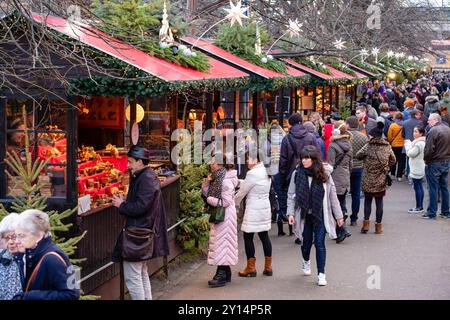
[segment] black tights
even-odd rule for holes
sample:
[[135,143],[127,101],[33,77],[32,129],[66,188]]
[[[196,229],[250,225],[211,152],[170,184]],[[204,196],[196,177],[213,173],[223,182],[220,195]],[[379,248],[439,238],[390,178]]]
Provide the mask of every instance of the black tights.
[[377,223],[381,223],[383,215],[383,197],[373,197],[372,195],[365,193],[364,210],[364,212],[365,220],[369,220],[371,213],[372,199],[375,198],[376,210],[376,221]]
[[[243,235],[244,235],[245,251],[247,258],[247,259],[254,258],[255,258],[255,249],[253,241],[254,233],[248,233],[244,232]],[[268,231],[263,231],[265,232],[259,232],[258,235],[262,243],[263,247],[264,255],[268,257],[272,257],[272,246],[269,238]]]

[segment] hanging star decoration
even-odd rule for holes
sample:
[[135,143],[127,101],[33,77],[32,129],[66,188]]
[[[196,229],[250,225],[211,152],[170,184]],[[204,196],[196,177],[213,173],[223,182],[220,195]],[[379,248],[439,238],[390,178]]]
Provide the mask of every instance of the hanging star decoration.
[[228,14],[225,18],[230,20],[231,24],[232,27],[236,21],[241,27],[242,25],[242,20],[240,19],[248,19],[248,17],[243,13],[247,12],[248,8],[246,7],[242,8],[241,0],[240,2],[239,0],[235,6],[231,0],[230,1],[230,9],[224,9]]
[[341,50],[346,48],[345,45],[346,41],[341,40],[343,39],[338,39],[340,40],[336,40],[333,44],[334,46],[337,50]]
[[380,49],[379,49],[375,47],[375,48],[372,49],[371,53],[375,58],[375,62],[378,63],[378,54],[380,51]]
[[289,33],[290,38],[297,37],[300,35],[302,24],[299,24],[297,19],[293,20],[289,19],[289,25],[285,25],[289,28],[288,29],[287,33]]
[[380,51],[380,49],[379,49],[375,47],[375,48],[372,49],[371,54],[375,56],[377,56]]
[[369,55],[368,50],[364,49],[361,49],[360,51],[360,55],[363,56],[368,56]]
[[168,47],[174,43],[174,40],[172,32],[170,28],[167,11],[167,5],[165,0],[164,2],[163,12],[162,19],[162,24],[159,32],[160,46],[161,48],[165,48]]
[[390,58],[394,56],[394,52],[391,50],[387,52],[387,57]]

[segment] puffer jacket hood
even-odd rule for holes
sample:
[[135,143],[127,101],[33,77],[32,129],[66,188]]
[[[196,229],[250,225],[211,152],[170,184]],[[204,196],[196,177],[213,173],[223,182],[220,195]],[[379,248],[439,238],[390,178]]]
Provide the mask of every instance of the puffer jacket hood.
[[299,124],[296,124],[289,129],[289,131],[295,139],[302,139],[306,137],[308,133],[306,129],[303,125]]
[[348,152],[350,150],[351,146],[351,141],[350,143],[351,135],[349,134],[344,134],[342,135],[332,136],[331,141],[336,143],[344,152]]
[[429,102],[434,103],[432,102],[437,102],[439,101],[439,97],[435,95],[430,95],[425,98],[425,102]]

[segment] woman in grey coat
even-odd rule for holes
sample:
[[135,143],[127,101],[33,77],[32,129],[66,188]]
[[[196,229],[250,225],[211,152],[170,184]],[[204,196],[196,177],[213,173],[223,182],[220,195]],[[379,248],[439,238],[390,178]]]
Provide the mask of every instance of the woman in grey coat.
[[305,146],[301,152],[300,157],[301,161],[292,175],[288,191],[288,207],[287,211],[289,218],[289,223],[296,225],[297,236],[302,239],[303,274],[311,276],[310,253],[313,241],[316,249],[316,258],[318,270],[318,285],[323,286],[327,284],[325,273],[326,250],[325,245],[325,234],[327,231],[331,239],[336,239],[336,224],[341,227],[344,223],[343,216],[336,193],[334,182],[329,172],[327,172],[322,162],[320,152],[315,146]]
[[351,133],[347,131],[346,123],[342,122],[335,123],[335,127],[329,148],[328,155],[328,162],[333,168],[332,177],[336,187],[336,191],[344,216],[344,221],[347,217],[346,196],[348,191],[350,188],[350,175],[352,168],[353,152],[351,142]]

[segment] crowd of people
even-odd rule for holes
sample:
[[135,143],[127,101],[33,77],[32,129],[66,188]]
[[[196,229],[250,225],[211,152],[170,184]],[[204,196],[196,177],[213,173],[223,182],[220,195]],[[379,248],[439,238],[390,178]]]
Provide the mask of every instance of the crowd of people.
[[[268,232],[271,228],[271,220],[277,224],[279,236],[284,236],[283,223],[288,222],[290,235],[296,235],[295,243],[301,245],[302,268],[304,275],[311,275],[310,251],[313,243],[316,249],[317,285],[326,286],[325,263],[326,259],[325,234],[339,243],[352,235],[346,227],[347,220],[350,215],[349,227],[358,226],[361,197],[364,197],[364,212],[360,232],[366,235],[371,229],[372,202],[375,202],[374,234],[383,234],[383,201],[389,187],[406,179],[413,186],[416,202],[404,210],[412,214],[421,214],[421,219],[436,220],[438,197],[441,203],[441,218],[450,219],[448,184],[448,176],[450,165],[450,134],[448,109],[450,102],[450,73],[435,73],[426,78],[400,84],[390,83],[364,84],[359,89],[363,94],[352,110],[352,115],[343,120],[336,110],[324,120],[318,113],[311,113],[306,120],[296,113],[289,117],[289,129],[287,133],[274,121],[262,161],[247,157],[248,172],[244,180],[238,181],[234,168],[211,164],[212,175],[203,181],[203,189],[209,206],[219,206],[219,198],[227,200],[222,203],[231,220],[211,225],[208,264],[217,266],[217,272],[209,283],[211,287],[223,286],[232,279],[230,266],[237,264],[238,242],[236,206],[245,206],[242,226],[247,263],[244,269],[237,274],[241,277],[256,277],[257,271],[253,239],[256,232],[262,242],[265,259],[263,275],[272,276],[272,247]],[[429,196],[428,207],[424,206],[424,178],[427,183]],[[278,204],[274,206],[271,200],[271,192],[276,192]],[[351,205],[347,206],[347,193],[351,193]],[[212,187],[215,191],[214,196],[209,193]]]
[[[325,267],[326,258],[325,235],[340,243],[352,235],[346,226],[361,226],[360,232],[366,235],[371,229],[372,201],[376,202],[374,234],[383,234],[383,201],[389,186],[406,178],[414,189],[415,201],[407,211],[429,220],[436,220],[439,200],[441,204],[440,217],[450,219],[448,181],[450,162],[450,134],[448,109],[450,102],[450,73],[436,73],[415,82],[407,81],[399,85],[381,83],[361,86],[362,97],[353,108],[352,114],[343,120],[336,110],[325,120],[317,112],[304,119],[297,112],[290,116],[288,133],[274,122],[262,158],[246,155],[247,172],[244,180],[239,180],[234,166],[215,161],[210,164],[211,174],[203,180],[202,189],[208,213],[215,208],[224,215],[221,219],[211,222],[207,264],[217,266],[216,273],[208,283],[210,287],[220,287],[231,281],[232,275],[231,267],[238,264],[238,209],[243,209],[242,230],[247,261],[243,270],[237,274],[241,277],[257,277],[254,237],[256,233],[262,244],[265,257],[263,275],[272,277],[272,245],[269,233],[274,221],[278,228],[278,236],[284,236],[283,224],[288,223],[290,235],[295,235],[295,243],[301,246],[302,271],[304,275],[311,275],[311,247],[316,246],[317,285],[327,286]],[[79,299],[80,291],[71,279],[73,268],[67,255],[52,242],[48,214],[38,210],[28,210],[19,214],[11,213],[0,222],[1,249],[0,254],[0,299]],[[114,196],[112,204],[127,221],[117,240],[113,261],[123,262],[124,278],[132,300],[152,299],[151,286],[147,269],[147,260],[168,255],[169,251],[163,202],[158,178],[149,166],[149,150],[135,146],[128,153],[128,164],[132,177],[127,197]],[[360,203],[364,196],[364,218],[359,222]],[[427,183],[429,199],[426,209],[424,179]],[[351,194],[351,204],[347,205],[347,193]]]

